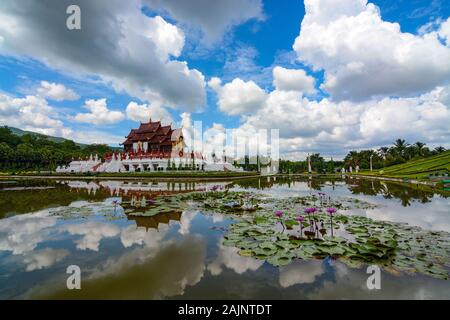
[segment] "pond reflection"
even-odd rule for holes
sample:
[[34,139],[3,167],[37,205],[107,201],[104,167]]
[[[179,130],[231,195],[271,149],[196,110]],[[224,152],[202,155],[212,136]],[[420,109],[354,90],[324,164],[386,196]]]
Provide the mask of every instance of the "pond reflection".
[[[215,189],[218,184],[225,190],[243,190],[278,198],[324,193],[334,199],[354,198],[370,203],[373,207],[351,209],[349,214],[366,216],[372,219],[407,223],[428,230],[450,231],[450,201],[447,194],[437,194],[426,187],[372,180],[341,178],[274,177],[257,178],[218,183],[196,182],[157,182],[135,181],[18,180],[0,183],[0,298],[7,299],[42,298],[47,299],[95,298],[106,299],[220,298],[227,299],[273,299],[408,298],[450,298],[450,282],[423,276],[394,276],[383,272],[382,290],[375,292],[365,288],[367,277],[365,269],[350,269],[343,264],[330,258],[323,260],[295,260],[286,266],[274,267],[262,260],[239,255],[239,249],[222,245],[222,239],[234,217],[217,212],[203,212],[195,208],[181,209],[146,217],[132,215],[151,205],[155,199],[196,191],[202,192]],[[79,265],[82,271],[82,290],[66,290],[66,267],[73,264]]]
[[417,185],[413,188],[407,188],[404,184],[392,182],[388,183],[382,181],[358,179],[353,179],[352,183],[349,188],[352,194],[374,195],[381,195],[387,199],[398,199],[403,206],[411,206],[412,202],[417,201],[423,203],[427,203],[431,201],[435,194],[428,188],[423,186]]
[[295,261],[289,265],[280,267],[279,284],[284,288],[290,287],[299,284],[314,283],[317,277],[321,275],[325,272],[324,261],[312,260],[307,261]]
[[142,247],[135,248],[119,257],[107,259],[104,263],[94,269],[89,277],[83,281],[82,291],[68,290],[62,286],[53,286],[49,285],[29,292],[30,297],[44,299],[68,299],[72,298],[95,299],[159,299],[183,294],[187,286],[193,286],[201,280],[204,274],[205,244],[201,237],[189,236],[178,242],[173,241],[165,243],[161,241],[161,235],[147,232],[140,239],[136,239],[134,234],[132,239],[126,239],[127,235],[123,235],[123,241],[128,244],[138,241],[146,244]]

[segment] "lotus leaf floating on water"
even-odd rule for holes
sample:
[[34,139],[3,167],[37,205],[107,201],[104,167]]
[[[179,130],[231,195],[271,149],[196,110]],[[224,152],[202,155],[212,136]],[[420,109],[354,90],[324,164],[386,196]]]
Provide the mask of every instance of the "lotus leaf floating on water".
[[[442,279],[448,279],[449,275],[448,269],[450,261],[450,234],[443,232],[434,232],[428,231],[402,223],[396,223],[384,221],[376,221],[362,216],[346,215],[339,213],[333,217],[333,224],[330,224],[330,217],[326,210],[328,203],[321,207],[317,207],[317,213],[306,218],[310,222],[301,224],[296,220],[296,214],[299,210],[298,205],[310,205],[314,198],[299,198],[261,200],[270,206],[261,207],[256,213],[237,217],[224,238],[223,245],[241,248],[240,254],[258,259],[262,259],[275,266],[281,266],[289,263],[294,259],[322,259],[331,256],[341,261],[350,267],[358,268],[365,264],[378,264],[387,271],[395,274],[402,273],[419,273]],[[353,208],[350,203],[358,203],[357,208],[374,206],[362,201],[354,201],[350,200],[346,201],[346,205],[336,205],[343,211]],[[283,218],[288,230],[278,230],[280,218],[273,214],[273,208],[283,212]],[[339,231],[339,235],[331,236],[329,232],[331,228]],[[318,229],[321,224],[326,228]]]
[[[345,198],[327,199],[319,203],[316,196],[295,197],[276,199],[261,195],[244,192],[216,191],[212,192],[196,192],[157,198],[140,206],[132,206],[127,200],[120,203],[127,215],[150,217],[163,213],[181,212],[187,209],[197,209],[205,213],[214,212],[233,215],[234,223],[230,225],[224,237],[223,245],[239,248],[239,255],[264,260],[275,266],[288,265],[293,259],[323,259],[330,256],[341,261],[350,267],[358,268],[365,264],[376,264],[393,273],[418,273],[442,279],[448,279],[450,262],[450,234],[444,232],[428,231],[402,223],[396,223],[384,221],[375,221],[367,217],[345,214],[348,209],[371,209],[375,206],[359,199]],[[96,212],[105,214],[114,210],[115,204],[101,206],[87,205],[76,208],[54,209],[52,213],[67,219],[75,217],[80,218],[86,217]],[[298,220],[298,214],[313,206],[316,210]],[[331,217],[328,208],[336,208]],[[274,215],[276,211],[284,214]]]

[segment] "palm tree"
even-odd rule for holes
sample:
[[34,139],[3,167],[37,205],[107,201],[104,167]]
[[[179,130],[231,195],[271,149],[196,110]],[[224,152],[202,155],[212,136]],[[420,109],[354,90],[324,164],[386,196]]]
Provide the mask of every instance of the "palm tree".
[[387,166],[386,165],[386,158],[389,152],[390,149],[391,148],[383,146],[385,147],[380,147],[377,151],[378,155],[382,158],[383,162],[383,167]]
[[357,151],[350,151],[347,155],[345,159],[343,160],[347,163],[345,164],[348,165],[352,166],[359,160],[358,153]]
[[385,159],[389,151],[389,148],[387,147],[381,147],[377,150],[379,155],[384,159]]
[[404,152],[406,149],[408,145],[404,139],[397,139],[394,143],[394,149],[395,151],[399,156],[403,156]]
[[412,146],[416,149],[415,150],[419,156],[423,156],[423,151],[426,144],[418,141],[419,142],[417,142]]
[[404,149],[403,157],[408,160],[413,158],[418,155],[418,152],[415,146],[411,145],[407,147],[406,147],[405,151]]
[[436,146],[435,151],[440,154],[441,153],[445,152],[446,150],[444,147],[440,146],[438,147],[437,148]]

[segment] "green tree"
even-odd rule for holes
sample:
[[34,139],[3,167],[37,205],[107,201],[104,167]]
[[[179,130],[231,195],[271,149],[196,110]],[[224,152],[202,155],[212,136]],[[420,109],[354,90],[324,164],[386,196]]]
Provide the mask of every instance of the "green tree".
[[417,155],[422,156],[423,156],[424,148],[426,144],[418,141],[419,142],[416,142],[413,146],[415,150]]
[[408,146],[408,145],[404,139],[397,139],[394,143],[393,150],[398,156],[403,157],[405,151]]
[[22,136],[18,136],[12,133],[10,129],[6,127],[0,127],[0,168],[4,170],[53,170],[59,165],[66,165],[74,158],[85,158],[92,154],[96,154],[102,156],[113,151],[109,146],[96,144],[82,147],[71,140],[65,140],[61,142],[56,142],[48,139],[46,136],[37,134],[26,134]]
[[10,167],[8,165],[13,155],[13,150],[7,143],[3,142],[1,142],[0,145],[0,167],[2,168],[6,168]]
[[446,151],[446,148],[445,148],[441,146],[438,146],[440,147],[437,147],[434,149],[438,154],[442,153]]

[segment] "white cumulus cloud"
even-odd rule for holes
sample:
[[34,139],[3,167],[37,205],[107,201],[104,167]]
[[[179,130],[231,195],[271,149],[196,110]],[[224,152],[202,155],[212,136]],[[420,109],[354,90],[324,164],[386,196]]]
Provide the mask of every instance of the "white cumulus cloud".
[[164,108],[159,105],[155,104],[139,104],[132,101],[127,105],[126,112],[127,118],[135,121],[146,122],[150,119],[153,121],[162,121],[163,124],[169,124],[173,122],[173,120],[169,112]]
[[[97,143],[116,144],[123,140],[123,136],[113,134],[94,129],[88,131],[82,130],[75,130],[65,125],[61,119],[63,115],[59,113],[58,109],[50,106],[46,100],[39,96],[34,96],[30,95],[23,98],[18,98],[5,94],[0,94],[0,125],[5,125],[15,127],[22,129],[47,135],[61,137],[83,143]],[[95,116],[82,116],[82,119],[92,120]]]
[[0,93],[0,125],[6,125],[49,135],[66,136],[70,134],[71,130],[65,128],[63,122],[57,118],[58,112],[52,107],[48,103],[44,98],[37,96],[30,95],[23,98],[18,98],[5,94]]
[[296,91],[305,93],[310,94],[314,94],[315,90],[315,78],[307,75],[305,71],[301,69],[288,69],[278,66],[273,69],[273,84],[277,90]]
[[412,98],[387,98],[380,100],[370,100],[363,103],[357,103],[348,101],[334,102],[328,99],[316,101],[301,97],[298,93],[276,90],[272,91],[261,109],[253,115],[246,117],[240,129],[246,131],[261,129],[280,129],[280,152],[285,156],[296,155],[300,152],[319,152],[325,155],[338,156],[344,155],[351,149],[369,148],[389,144],[399,137],[412,141],[423,141],[431,145],[443,145],[449,148],[450,134],[448,127],[450,120],[449,87],[439,87],[423,95]]
[[447,19],[447,20],[441,23],[438,33],[438,36],[446,40],[446,45],[450,47],[450,18]]
[[[387,96],[407,96],[425,92],[450,81],[450,48],[442,44],[435,32],[418,35],[402,32],[399,24],[385,21],[381,17],[378,7],[364,0],[305,0],[306,13],[302,22],[300,33],[293,46],[300,60],[318,70],[325,70],[325,81],[322,85],[323,89],[330,93],[335,100],[366,100],[374,97]],[[440,32],[442,36],[446,35],[447,28],[445,24]]]
[[37,90],[38,94],[43,97],[58,101],[69,100],[76,100],[80,98],[73,90],[66,88],[63,84],[53,83],[46,81],[41,81],[40,86]]
[[195,69],[190,69],[186,61],[177,60],[184,46],[185,37],[181,29],[158,16],[150,17],[143,12],[143,0],[99,0],[95,1],[80,0],[76,3],[82,8],[81,31],[70,32],[65,28],[66,8],[73,3],[69,0],[54,1],[48,0],[41,1],[23,0],[18,11],[15,0],[5,0],[0,2],[0,35],[1,41],[0,54],[21,57],[30,57],[50,67],[81,77],[93,77],[98,78],[119,92],[125,92],[142,100],[190,111],[201,109],[205,103],[205,82],[202,73]]
[[108,109],[107,103],[106,99],[102,99],[94,100],[95,99],[86,100],[84,107],[91,112],[87,113],[79,113],[73,118],[78,122],[100,125],[103,124],[113,124],[122,121],[125,117],[123,113],[119,111],[112,111]]
[[267,97],[266,92],[262,89],[253,81],[244,81],[238,78],[222,86],[219,78],[213,78],[207,83],[211,88],[215,90],[218,95],[219,100],[218,101],[219,109],[224,112],[231,115],[239,115],[252,113],[258,110]]

